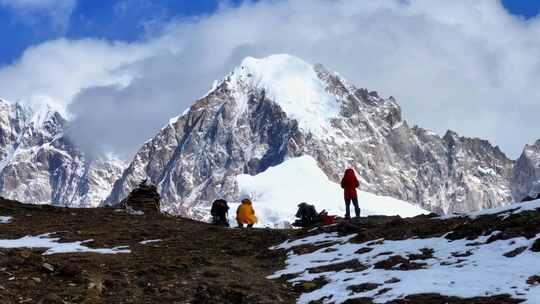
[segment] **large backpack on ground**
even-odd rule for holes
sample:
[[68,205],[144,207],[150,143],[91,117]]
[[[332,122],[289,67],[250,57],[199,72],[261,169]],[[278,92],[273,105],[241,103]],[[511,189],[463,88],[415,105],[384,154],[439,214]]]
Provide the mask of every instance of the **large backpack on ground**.
[[315,208],[315,206],[306,203],[302,203],[298,205],[298,210],[295,216],[299,219],[292,225],[300,227],[305,227],[314,225],[320,222],[320,217]]
[[212,222],[216,225],[229,226],[227,218],[229,208],[226,200],[221,199],[217,199],[219,200],[214,201],[210,212],[212,217],[213,217]]

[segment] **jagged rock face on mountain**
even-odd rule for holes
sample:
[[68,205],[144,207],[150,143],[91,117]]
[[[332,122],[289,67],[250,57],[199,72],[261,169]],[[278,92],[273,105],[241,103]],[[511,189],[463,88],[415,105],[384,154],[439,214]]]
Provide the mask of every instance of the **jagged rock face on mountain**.
[[534,197],[538,196],[540,193],[540,139],[534,145],[526,145],[522,154],[516,163],[513,178],[513,192],[516,199],[520,201],[527,196]]
[[[400,107],[393,98],[383,99],[375,92],[356,88],[338,75],[327,71],[320,65],[312,66],[292,56],[278,55],[262,59],[248,58],[208,94],[197,102],[183,115],[173,120],[152,139],[145,144],[117,182],[107,203],[115,203],[127,196],[140,180],[148,177],[159,189],[162,196],[162,208],[172,213],[200,217],[212,200],[221,197],[231,200],[238,199],[237,174],[257,174],[272,166],[282,163],[284,159],[310,154],[331,180],[338,182],[347,167],[354,167],[360,176],[362,189],[376,194],[387,195],[418,204],[427,209],[439,212],[461,212],[496,206],[512,200],[512,162],[496,147],[483,140],[464,138],[450,131],[443,138],[417,127],[411,128],[402,120]],[[341,198],[336,198],[336,203],[341,203]]]
[[32,109],[8,102],[0,99],[0,195],[7,198],[38,204],[49,204],[76,207],[94,207],[99,205],[110,192],[113,183],[121,174],[122,169],[115,161],[106,158],[88,159],[64,134],[67,122],[59,112],[46,105]]
[[234,200],[236,194],[236,176],[243,173],[256,174],[263,171],[269,167],[281,163],[294,147],[294,139],[298,139],[298,145],[304,140],[296,122],[289,119],[279,106],[266,98],[263,92],[253,92],[243,106],[235,96],[228,82],[224,82],[214,91],[191,107],[189,112],[161,130],[157,136],[143,146],[114,188],[111,196],[108,201],[112,203],[119,201],[129,193],[141,179],[148,177],[152,183],[158,185],[162,198],[162,208],[169,212],[197,217],[201,215],[201,208],[219,196]]

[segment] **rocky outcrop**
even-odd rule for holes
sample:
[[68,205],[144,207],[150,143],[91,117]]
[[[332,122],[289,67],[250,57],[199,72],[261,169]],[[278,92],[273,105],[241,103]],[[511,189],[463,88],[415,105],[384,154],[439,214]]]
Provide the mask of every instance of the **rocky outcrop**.
[[360,176],[362,189],[377,194],[390,196],[417,204],[426,209],[441,213],[462,212],[497,206],[513,200],[512,190],[513,162],[487,141],[462,137],[451,131],[442,137],[418,127],[411,127],[402,119],[401,110],[394,98],[382,98],[377,93],[355,87],[336,74],[328,71],[321,65],[311,66],[292,56],[280,55],[258,60],[249,57],[207,95],[198,101],[183,115],[172,121],[142,147],[113,189],[108,203],[120,201],[139,180],[147,177],[158,186],[163,197],[162,208],[173,213],[197,217],[207,210],[211,201],[219,197],[231,200],[239,199],[235,177],[240,174],[257,174],[292,157],[311,155],[330,179],[337,183],[346,167],[355,167]]
[[7,198],[37,204],[49,204],[76,207],[94,207],[99,205],[109,193],[113,183],[119,177],[122,169],[118,162],[110,158],[102,157],[89,158],[64,134],[67,124],[66,119],[57,111],[45,104],[34,108],[27,108],[17,104],[10,103],[0,99],[0,193]]
[[527,197],[533,198],[540,195],[540,139],[534,145],[526,145],[522,154],[516,162],[512,181],[514,197],[516,197],[516,200],[520,201]]

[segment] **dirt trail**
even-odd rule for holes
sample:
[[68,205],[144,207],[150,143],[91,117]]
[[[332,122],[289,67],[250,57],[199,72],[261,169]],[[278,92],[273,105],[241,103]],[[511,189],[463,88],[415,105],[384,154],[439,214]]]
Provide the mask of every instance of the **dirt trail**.
[[[278,281],[271,281],[264,278],[283,266],[284,252],[268,251],[268,247],[282,242],[294,233],[293,231],[256,229],[251,230],[225,229],[186,219],[157,215],[132,215],[116,212],[111,209],[71,209],[26,205],[0,199],[0,215],[14,217],[10,223],[0,225],[0,239],[14,239],[29,235],[35,236],[52,232],[64,242],[93,239],[87,246],[93,248],[109,248],[128,245],[132,253],[112,254],[80,253],[41,255],[45,250],[13,249],[0,249],[0,303],[214,303],[247,304],[264,303],[295,303],[297,295],[290,286]],[[162,241],[143,244],[139,242],[158,239]]]

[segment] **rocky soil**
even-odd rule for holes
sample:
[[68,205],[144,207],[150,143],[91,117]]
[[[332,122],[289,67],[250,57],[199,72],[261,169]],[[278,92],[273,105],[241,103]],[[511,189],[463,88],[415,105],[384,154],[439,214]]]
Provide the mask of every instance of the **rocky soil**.
[[[273,303],[302,303],[302,295],[317,292],[334,283],[331,274],[350,274],[352,278],[361,278],[371,270],[389,271],[397,275],[383,282],[369,281],[346,284],[346,292],[352,296],[346,301],[336,301],[331,297],[322,297],[304,303],[382,303],[376,299],[400,284],[399,273],[427,269],[433,265],[439,251],[427,247],[409,255],[392,251],[378,253],[372,266],[361,259],[386,242],[415,239],[441,238],[449,241],[466,241],[471,251],[457,251],[451,255],[459,262],[475,254],[474,250],[501,240],[511,241],[524,236],[532,245],[505,252],[503,257],[509,260],[523,256],[527,252],[540,252],[540,240],[533,239],[540,233],[540,211],[532,209],[518,213],[508,211],[476,217],[458,217],[443,219],[423,215],[413,218],[375,216],[347,221],[339,220],[336,225],[302,230],[236,229],[222,228],[191,220],[160,214],[133,214],[128,211],[109,208],[85,209],[71,209],[46,206],[26,205],[2,199],[0,203],[0,216],[11,218],[9,222],[0,224],[0,240],[11,239],[52,233],[63,242],[94,240],[84,245],[93,248],[111,248],[125,245],[131,252],[114,254],[78,253],[43,255],[46,249],[0,249],[0,303],[215,303],[244,304]],[[399,304],[429,304],[433,303],[472,304],[511,304],[524,302],[522,297],[502,292],[468,299],[434,293],[408,294],[386,303]],[[296,273],[282,275],[273,280],[266,278],[286,268],[288,259],[296,257],[308,257],[313,253],[335,254],[334,261],[321,266],[307,267],[301,270],[315,279],[295,281],[301,276]],[[273,246],[324,234],[336,234],[336,240],[301,244],[288,248],[269,250]],[[358,246],[353,259],[340,257],[340,245]],[[531,290],[540,285],[540,272],[537,276],[523,277]],[[474,243],[480,238],[492,235],[481,244]]]
[[[264,279],[283,265],[284,257],[282,252],[271,251],[267,249],[270,245],[280,243],[289,237],[290,231],[253,229],[249,230],[227,229],[185,219],[156,214],[134,215],[109,208],[87,209],[70,209],[45,206],[24,205],[13,201],[0,200],[0,215],[13,217],[10,223],[0,225],[0,239],[14,239],[30,235],[35,236],[52,232],[64,242],[72,241],[95,240],[85,245],[94,248],[107,248],[119,246],[129,246],[131,253],[110,254],[80,253],[41,255],[46,250],[12,249],[0,249],[0,303],[219,303],[294,303],[298,294],[283,282]],[[162,240],[142,245],[142,240]]]

